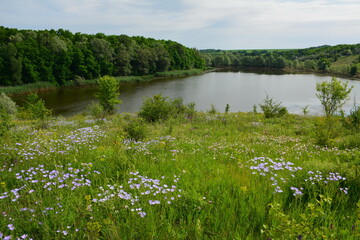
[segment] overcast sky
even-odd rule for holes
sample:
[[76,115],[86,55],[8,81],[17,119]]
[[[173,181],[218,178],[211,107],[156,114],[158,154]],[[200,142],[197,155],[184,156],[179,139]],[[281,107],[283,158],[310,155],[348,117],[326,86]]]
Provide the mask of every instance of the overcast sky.
[[157,39],[173,40],[181,43],[188,47],[193,47],[199,49],[213,48],[218,49],[245,49],[304,48],[327,44],[331,45],[360,43],[360,0],[0,0],[0,25],[11,28],[40,30],[45,29],[57,29],[61,28],[76,32],[94,34],[100,32],[108,34],[151,37]]

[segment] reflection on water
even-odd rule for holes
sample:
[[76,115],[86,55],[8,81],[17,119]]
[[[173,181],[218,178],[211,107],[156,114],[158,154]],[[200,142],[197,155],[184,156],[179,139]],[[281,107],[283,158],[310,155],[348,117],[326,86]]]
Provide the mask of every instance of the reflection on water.
[[[281,101],[288,109],[292,113],[302,113],[302,108],[308,105],[312,114],[321,114],[321,106],[315,95],[316,91],[315,89],[316,83],[332,79],[328,76],[319,76],[311,74],[290,74],[275,70],[254,71],[244,70],[239,71],[223,70],[225,71],[213,72],[202,75],[183,78],[150,81],[141,83],[123,84],[120,88],[120,97],[122,103],[119,107],[119,112],[135,112],[139,111],[144,98],[159,94],[173,98],[178,97],[183,98],[185,103],[196,102],[196,110],[203,111],[210,109],[211,104],[214,104],[218,111],[224,112],[226,104],[230,104],[230,111],[235,112],[239,111],[244,112],[252,111],[254,105],[262,103],[263,99],[268,95],[277,101]],[[66,115],[72,115],[83,111],[87,105],[96,100],[94,96],[96,89],[95,87],[86,87],[82,88],[66,88],[39,93],[40,97],[45,100],[47,107],[53,110],[55,114]],[[349,81],[349,85],[354,85],[350,101],[344,107],[345,112],[349,112],[354,102],[354,98],[358,104],[360,101],[360,81]],[[20,103],[24,97],[18,97],[13,100]],[[345,81],[345,79],[339,79]]]

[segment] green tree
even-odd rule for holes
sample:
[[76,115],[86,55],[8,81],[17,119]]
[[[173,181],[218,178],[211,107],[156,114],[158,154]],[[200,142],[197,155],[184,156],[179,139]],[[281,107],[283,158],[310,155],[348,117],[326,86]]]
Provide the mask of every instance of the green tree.
[[323,107],[324,112],[327,117],[332,116],[338,111],[339,111],[349,98],[349,95],[353,87],[348,87],[348,82],[342,83],[335,77],[334,76],[330,82],[323,81],[325,82],[317,83],[316,86],[316,91],[319,93],[315,94],[320,101]]
[[118,99],[119,93],[119,82],[113,77],[108,76],[104,76],[99,78],[98,83],[98,90],[96,94],[95,95],[96,98],[98,98],[100,103],[104,109],[107,113],[114,113],[115,109],[115,105],[121,103],[121,100]]
[[321,59],[317,62],[317,66],[318,70],[324,71],[328,70],[331,64],[331,62],[327,59],[323,58]]

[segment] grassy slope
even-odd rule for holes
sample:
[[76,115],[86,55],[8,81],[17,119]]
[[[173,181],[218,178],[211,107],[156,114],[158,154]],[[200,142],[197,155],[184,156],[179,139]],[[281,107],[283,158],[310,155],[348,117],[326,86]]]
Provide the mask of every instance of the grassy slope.
[[[34,239],[266,239],[294,239],[300,235],[312,240],[326,237],[340,239],[354,239],[359,236],[357,209],[356,204],[360,197],[358,170],[354,164],[360,157],[359,149],[345,150],[318,147],[314,144],[313,129],[319,118],[315,117],[288,116],[282,119],[264,119],[261,114],[241,113],[209,115],[200,113],[192,120],[177,119],[162,123],[147,125],[147,138],[141,142],[127,141],[123,127],[133,117],[116,115],[104,122],[91,120],[79,116],[68,119],[54,119],[46,129],[34,130],[31,122],[17,121],[10,135],[1,138],[0,160],[0,213],[0,231],[4,236],[11,235],[15,238],[27,234]],[[346,176],[347,180],[327,180],[332,172],[342,176]],[[294,196],[290,187],[297,187],[304,194]],[[349,187],[347,195],[339,189]],[[9,225],[13,224],[15,229],[11,231]],[[159,200],[160,205],[151,201]]]

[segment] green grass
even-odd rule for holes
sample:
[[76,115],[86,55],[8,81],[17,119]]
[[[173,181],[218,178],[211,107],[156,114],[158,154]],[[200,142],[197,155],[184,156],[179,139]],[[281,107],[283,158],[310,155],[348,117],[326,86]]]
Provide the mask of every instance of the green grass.
[[160,72],[155,74],[156,77],[183,77],[193,75],[197,75],[205,72],[201,69],[191,69],[189,70],[184,70],[174,71]]
[[344,65],[345,64],[350,64],[350,65],[354,63],[354,62],[358,62],[359,56],[360,55],[352,55],[350,56],[346,56],[340,57],[337,61],[332,63],[332,66]]
[[41,90],[45,90],[55,88],[57,87],[56,84],[48,82],[37,82],[39,83],[34,83],[17,86],[8,86],[6,87],[0,86],[0,92],[2,92],[6,94],[7,95],[18,95],[36,91]]
[[[124,127],[131,118],[123,114],[109,117],[104,121],[80,116],[50,119],[46,128],[38,129],[36,122],[14,120],[12,130],[0,139],[0,232],[5,236],[20,237],[25,234],[34,239],[286,239],[295,239],[301,235],[305,239],[357,239],[359,235],[359,208],[357,204],[360,198],[359,162],[360,148],[346,149],[317,146],[314,128],[321,117],[288,115],[282,118],[266,119],[262,114],[244,113],[212,114],[198,113],[191,119],[180,118],[153,124],[146,124],[147,131],[146,138],[139,142],[127,140]],[[291,187],[301,188],[302,195],[295,195]],[[348,188],[348,195],[339,189]]]

